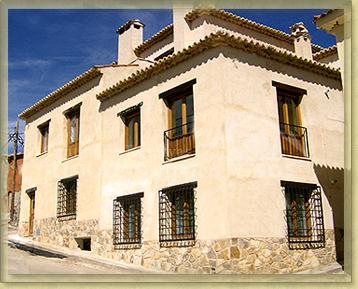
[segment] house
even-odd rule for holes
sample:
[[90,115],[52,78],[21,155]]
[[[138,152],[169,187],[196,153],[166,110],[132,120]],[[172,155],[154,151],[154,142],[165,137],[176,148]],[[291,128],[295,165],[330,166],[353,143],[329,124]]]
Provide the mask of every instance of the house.
[[[8,195],[7,193],[8,199],[8,217],[9,223],[13,225],[17,225],[19,220],[20,204],[21,185],[22,181],[22,173],[23,157],[23,153],[18,153],[16,156],[16,172],[14,177],[14,155],[9,155],[7,159],[8,159],[8,168],[7,181]],[[14,183],[15,180],[15,185]],[[14,190],[15,187],[15,192]]]
[[35,240],[79,250],[90,250],[92,254],[171,272],[208,273],[288,273],[312,268],[336,261],[334,200],[343,193],[344,142],[344,103],[336,53],[326,55],[326,49],[312,43],[309,33],[302,22],[292,25],[292,34],[285,33],[222,10],[210,9],[178,9],[173,9],[173,23],[143,42],[144,23],[139,20],[130,20],[118,29],[118,59],[116,63],[95,66],[64,85],[22,112],[19,116],[26,121],[25,132],[26,137],[20,230],[23,235],[31,235]]

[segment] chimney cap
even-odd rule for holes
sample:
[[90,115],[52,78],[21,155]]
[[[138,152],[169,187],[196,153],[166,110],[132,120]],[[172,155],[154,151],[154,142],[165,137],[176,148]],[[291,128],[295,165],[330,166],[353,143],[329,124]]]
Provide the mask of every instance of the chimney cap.
[[138,28],[143,27],[144,29],[144,25],[145,26],[143,22],[138,19],[131,19],[133,20],[128,20],[126,23],[119,27],[116,31],[118,34],[122,34],[130,28],[132,24],[140,26],[136,28]]
[[290,28],[292,32],[291,35],[295,37],[304,36],[309,36],[309,32],[306,27],[304,23],[302,22],[298,22],[289,27]]

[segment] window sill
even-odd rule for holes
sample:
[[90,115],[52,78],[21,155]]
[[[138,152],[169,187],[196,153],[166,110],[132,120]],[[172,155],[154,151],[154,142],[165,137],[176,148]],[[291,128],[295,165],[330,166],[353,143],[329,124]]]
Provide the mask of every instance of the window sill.
[[170,163],[172,163],[187,159],[195,157],[196,154],[194,153],[195,154],[190,154],[181,156],[174,158],[168,160],[163,162],[162,165]]
[[173,241],[170,240],[166,241],[160,241],[160,247],[190,247],[195,245],[195,240],[181,240]]
[[76,214],[67,214],[69,215],[57,216],[57,220],[60,222],[62,221],[66,221],[75,220],[76,218]]
[[141,146],[139,146],[132,148],[121,152],[117,155],[121,155],[132,152],[133,151],[135,151],[141,149]]
[[62,164],[63,163],[65,162],[79,157],[79,155],[74,155],[76,156],[72,156],[66,159],[62,160]]
[[303,157],[296,156],[290,155],[282,154],[282,157],[292,159],[302,160],[311,162],[312,161],[311,158]]
[[43,152],[37,155],[36,157],[40,157],[47,154],[48,152],[49,151],[44,151],[46,152]]
[[141,243],[134,243],[132,244],[118,244],[114,245],[114,249],[117,250],[126,250],[135,249],[139,249],[143,246],[142,245]]

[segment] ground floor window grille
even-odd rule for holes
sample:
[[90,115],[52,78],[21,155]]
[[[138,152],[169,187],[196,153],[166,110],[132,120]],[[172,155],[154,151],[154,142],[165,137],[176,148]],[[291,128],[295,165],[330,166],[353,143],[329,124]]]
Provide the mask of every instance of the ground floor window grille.
[[195,189],[198,183],[196,182],[184,184],[163,189],[159,192],[159,238],[160,242],[173,241],[195,240]]
[[132,244],[137,244],[141,243],[141,198],[143,197],[143,193],[139,193],[135,194],[129,195],[119,197],[113,200],[113,245]]
[[58,182],[58,200],[57,213],[57,217],[62,218],[67,217],[71,217],[71,218],[76,216],[76,211],[77,189],[77,182],[78,176],[74,176],[69,178],[63,179]]
[[291,182],[282,182],[282,186],[284,190],[286,202],[286,210],[287,232],[289,247],[293,249],[317,248],[324,247],[325,243],[324,227],[321,194],[320,187],[310,184],[306,184]]

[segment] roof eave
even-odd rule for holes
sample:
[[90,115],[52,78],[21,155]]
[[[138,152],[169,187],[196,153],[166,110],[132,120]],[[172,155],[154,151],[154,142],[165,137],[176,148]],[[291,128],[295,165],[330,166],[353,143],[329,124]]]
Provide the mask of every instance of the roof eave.
[[339,71],[328,66],[317,62],[302,58],[290,53],[280,51],[272,47],[267,47],[254,41],[250,41],[219,31],[220,32],[213,33],[203,39],[184,49],[164,58],[153,65],[137,71],[127,78],[110,87],[95,96],[98,100],[103,101],[132,87],[140,82],[145,80],[190,58],[208,49],[220,46],[227,46],[239,49],[278,61],[304,69],[313,71],[320,74],[336,79],[340,79],[340,73]]
[[88,70],[65,84],[61,87],[47,95],[31,106],[27,108],[18,115],[19,118],[26,121],[29,117],[51,104],[70,92],[76,89],[80,86],[97,77],[103,74],[97,67],[93,67]]

